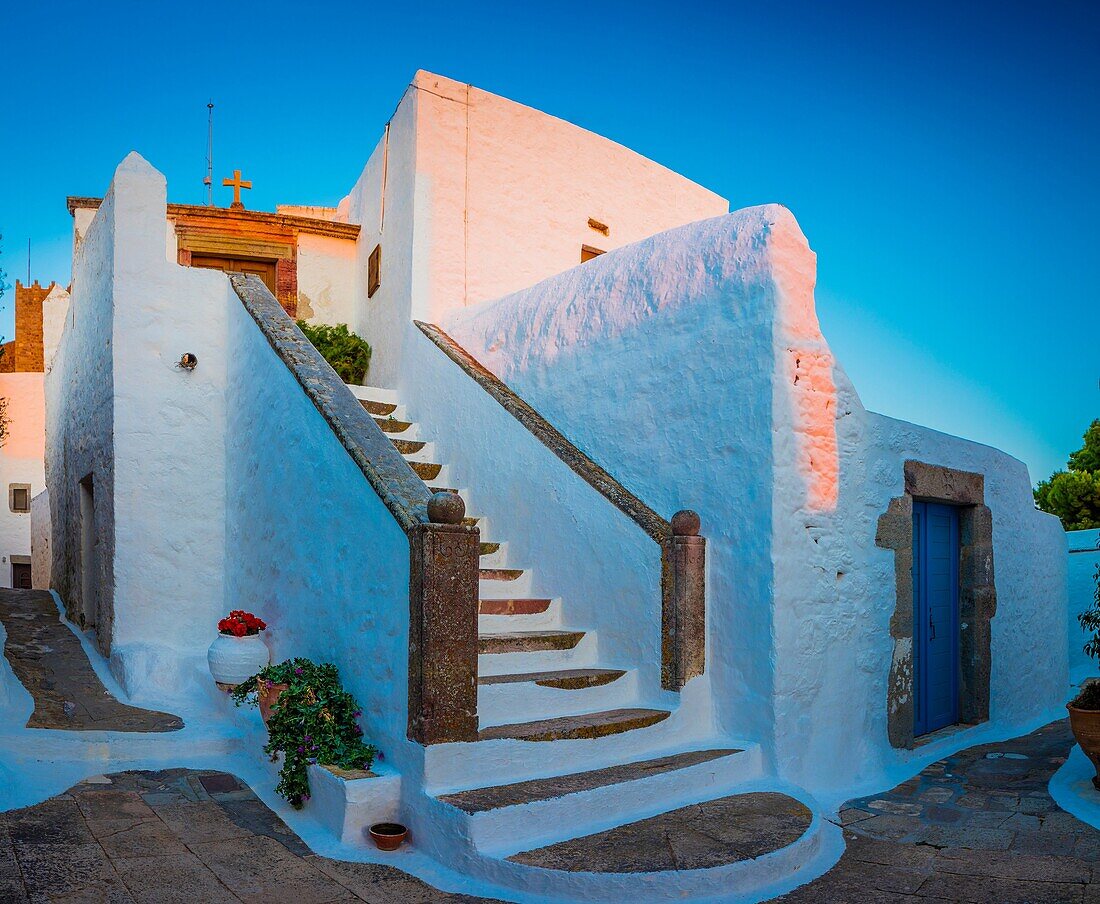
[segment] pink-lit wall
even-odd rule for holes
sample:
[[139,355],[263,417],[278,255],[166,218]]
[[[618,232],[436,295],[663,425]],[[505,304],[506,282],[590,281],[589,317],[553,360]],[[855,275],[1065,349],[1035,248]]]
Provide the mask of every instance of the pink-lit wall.
[[[584,244],[607,252],[678,226],[729,212],[726,199],[612,141],[540,111],[441,76],[419,70],[352,193],[350,219],[363,225],[357,295],[362,314],[358,319],[375,350],[370,383],[392,387],[398,386],[406,329],[411,318],[440,322],[448,311],[506,295],[579,265]],[[382,289],[370,299],[366,299],[365,256],[379,241],[383,248]],[[608,236],[588,225],[590,218],[608,227]]]
[[29,513],[13,513],[9,507],[9,484],[30,484],[32,497],[45,487],[43,468],[45,419],[43,373],[0,373],[0,397],[7,399],[8,436],[0,452],[0,587],[11,587],[11,555],[31,556],[31,517]]

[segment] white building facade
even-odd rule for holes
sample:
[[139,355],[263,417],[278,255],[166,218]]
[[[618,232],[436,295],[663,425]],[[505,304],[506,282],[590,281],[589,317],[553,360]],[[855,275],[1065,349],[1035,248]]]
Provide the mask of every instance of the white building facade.
[[[431,73],[418,73],[334,219],[356,234],[298,239],[296,301],[320,321],[346,322],[372,344],[371,390],[336,387],[266,289],[186,265],[163,177],[133,153],[119,167],[102,202],[78,215],[71,309],[45,389],[53,583],[72,617],[92,629],[127,691],[156,699],[199,673],[219,615],[234,607],[265,617],[275,657],[306,656],[335,662],[399,779],[386,812],[401,812],[422,852],[465,874],[520,889],[595,899],[613,892],[655,893],[642,879],[562,878],[506,858],[520,848],[631,820],[760,782],[781,785],[818,813],[859,789],[914,770],[930,754],[966,745],[976,731],[1011,731],[1055,717],[1068,689],[1065,540],[1057,520],[1034,509],[1026,467],[1002,452],[865,410],[816,321],[816,258],[790,211],[775,204],[729,213],[727,202],[684,178],[579,127]],[[719,747],[730,752],[702,772],[631,785],[505,817],[468,818],[441,799],[449,792]],[[684,877],[667,895],[749,887],[825,857],[840,831],[825,817],[781,857]],[[450,606],[430,611],[436,549],[475,546],[478,564],[455,580]],[[951,680],[946,716],[928,712],[926,676],[936,637],[949,640]],[[696,511],[707,552],[696,593],[676,567]],[[926,632],[923,605],[941,619],[923,574],[944,562],[950,587],[940,632]],[[425,502],[435,490],[457,489],[473,524],[435,521]],[[467,720],[445,724],[428,740],[426,698]],[[547,720],[592,721],[602,733],[538,731]],[[522,675],[585,673],[589,684],[545,686]],[[691,665],[669,682],[670,647]]]

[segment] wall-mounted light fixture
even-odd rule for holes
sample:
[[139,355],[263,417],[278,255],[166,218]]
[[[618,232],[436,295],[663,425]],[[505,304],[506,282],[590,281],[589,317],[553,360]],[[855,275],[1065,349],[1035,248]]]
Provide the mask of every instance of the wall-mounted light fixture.
[[193,371],[197,365],[198,361],[197,356],[189,352],[182,355],[177,365],[181,369],[189,371]]

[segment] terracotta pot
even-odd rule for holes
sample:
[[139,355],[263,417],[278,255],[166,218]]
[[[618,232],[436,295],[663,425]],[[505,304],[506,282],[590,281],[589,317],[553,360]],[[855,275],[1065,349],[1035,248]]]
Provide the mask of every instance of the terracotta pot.
[[394,851],[407,839],[408,831],[405,826],[395,823],[378,823],[370,826],[369,833],[377,848],[383,851]]
[[1082,710],[1067,704],[1072,731],[1080,747],[1095,767],[1097,774],[1092,780],[1095,788],[1100,792],[1100,710]]
[[213,678],[223,689],[231,689],[256,674],[270,663],[270,653],[260,634],[239,637],[219,633],[208,650],[208,665]]
[[289,686],[288,684],[273,684],[269,686],[265,682],[261,682],[257,692],[259,709],[264,722],[267,723],[271,715],[273,709],[283,692],[287,690]]

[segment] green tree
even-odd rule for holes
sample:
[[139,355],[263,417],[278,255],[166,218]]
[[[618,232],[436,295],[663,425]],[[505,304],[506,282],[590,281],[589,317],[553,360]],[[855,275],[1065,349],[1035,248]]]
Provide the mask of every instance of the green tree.
[[1086,431],[1082,448],[1072,453],[1067,463],[1068,470],[1055,472],[1049,479],[1039,483],[1034,492],[1037,507],[1060,518],[1065,529],[1072,530],[1100,528],[1100,419],[1096,419]]
[[345,383],[356,385],[362,384],[369,367],[372,351],[370,345],[363,339],[349,330],[346,324],[331,325],[323,324],[310,324],[302,320],[297,320],[298,326],[309,340],[333,368]]

